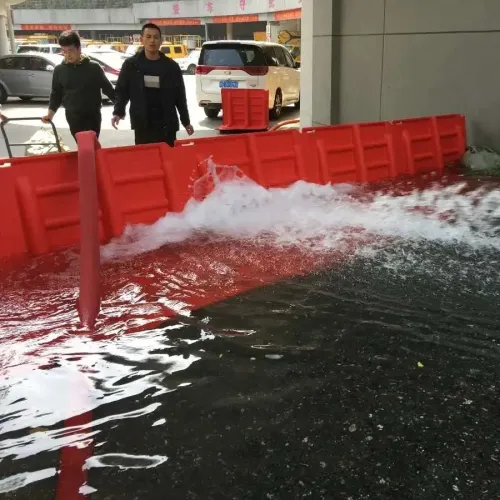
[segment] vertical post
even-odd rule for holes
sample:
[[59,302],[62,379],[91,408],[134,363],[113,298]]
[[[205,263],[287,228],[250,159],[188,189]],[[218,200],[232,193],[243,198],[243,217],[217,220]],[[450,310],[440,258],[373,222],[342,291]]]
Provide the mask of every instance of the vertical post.
[[78,305],[78,311],[82,325],[90,330],[93,330],[100,308],[101,291],[100,286],[100,249],[99,226],[99,211],[96,169],[96,151],[100,146],[93,131],[84,131],[76,134],[78,149],[79,192],[81,242],[80,243],[80,283]]
[[9,51],[9,44],[7,34],[7,12],[5,8],[4,12],[0,13],[0,56],[8,55]]
[[13,25],[13,18],[12,9],[9,4],[7,11],[7,26],[9,35],[11,54],[15,54],[16,52],[15,35]]

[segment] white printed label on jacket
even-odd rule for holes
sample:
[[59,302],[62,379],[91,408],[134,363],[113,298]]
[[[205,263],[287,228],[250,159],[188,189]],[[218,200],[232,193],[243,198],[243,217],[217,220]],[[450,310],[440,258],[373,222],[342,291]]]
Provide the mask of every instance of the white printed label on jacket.
[[144,75],[144,81],[145,87],[150,88],[160,88],[160,78],[157,76],[148,75]]

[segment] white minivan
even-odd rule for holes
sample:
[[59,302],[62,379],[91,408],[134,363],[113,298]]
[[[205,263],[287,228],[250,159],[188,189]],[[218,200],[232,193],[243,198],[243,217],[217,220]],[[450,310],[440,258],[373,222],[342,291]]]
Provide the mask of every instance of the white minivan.
[[300,72],[290,53],[284,46],[273,43],[254,41],[212,41],[203,44],[198,65],[196,67],[196,87],[197,99],[199,106],[203,107],[207,117],[216,119],[221,109],[221,89],[226,88],[257,89],[269,90],[269,110],[272,118],[279,118],[283,107],[293,104],[298,108],[300,104]]

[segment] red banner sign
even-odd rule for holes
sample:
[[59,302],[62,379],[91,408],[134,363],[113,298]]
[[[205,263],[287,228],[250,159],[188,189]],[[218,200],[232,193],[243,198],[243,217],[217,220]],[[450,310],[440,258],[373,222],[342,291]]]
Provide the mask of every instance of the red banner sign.
[[238,15],[218,16],[212,17],[211,22],[215,24],[232,23],[259,22],[259,15]]
[[72,25],[60,24],[21,24],[21,30],[30,31],[63,31],[72,29]]
[[301,10],[300,8],[298,9],[289,10],[283,11],[279,11],[274,13],[274,17],[275,21],[282,21],[300,19],[301,17]]
[[194,26],[201,25],[201,20],[196,18],[170,18],[166,19],[152,19],[148,21],[155,24],[159,26]]

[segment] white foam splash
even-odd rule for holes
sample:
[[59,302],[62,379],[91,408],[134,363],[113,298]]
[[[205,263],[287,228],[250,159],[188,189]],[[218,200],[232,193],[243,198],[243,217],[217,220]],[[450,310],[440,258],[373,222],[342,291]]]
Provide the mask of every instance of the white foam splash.
[[348,232],[352,240],[354,229],[362,238],[367,235],[418,240],[424,240],[500,248],[500,236],[493,224],[500,219],[500,190],[480,190],[464,193],[462,184],[411,192],[403,196],[381,193],[360,197],[360,187],[352,185],[315,185],[300,181],[286,188],[267,190],[248,179],[234,174],[235,167],[217,167],[217,171],[226,168],[234,175],[225,175],[226,181],[222,182],[210,172],[216,186],[214,191],[201,202],[191,199],[181,214],[170,213],[150,226],[140,225],[128,227],[122,237],[102,248],[103,260],[122,258],[154,250],[166,244],[180,242],[202,234],[210,234],[212,238],[227,238],[260,241],[277,245],[305,245],[313,251],[338,250]]

